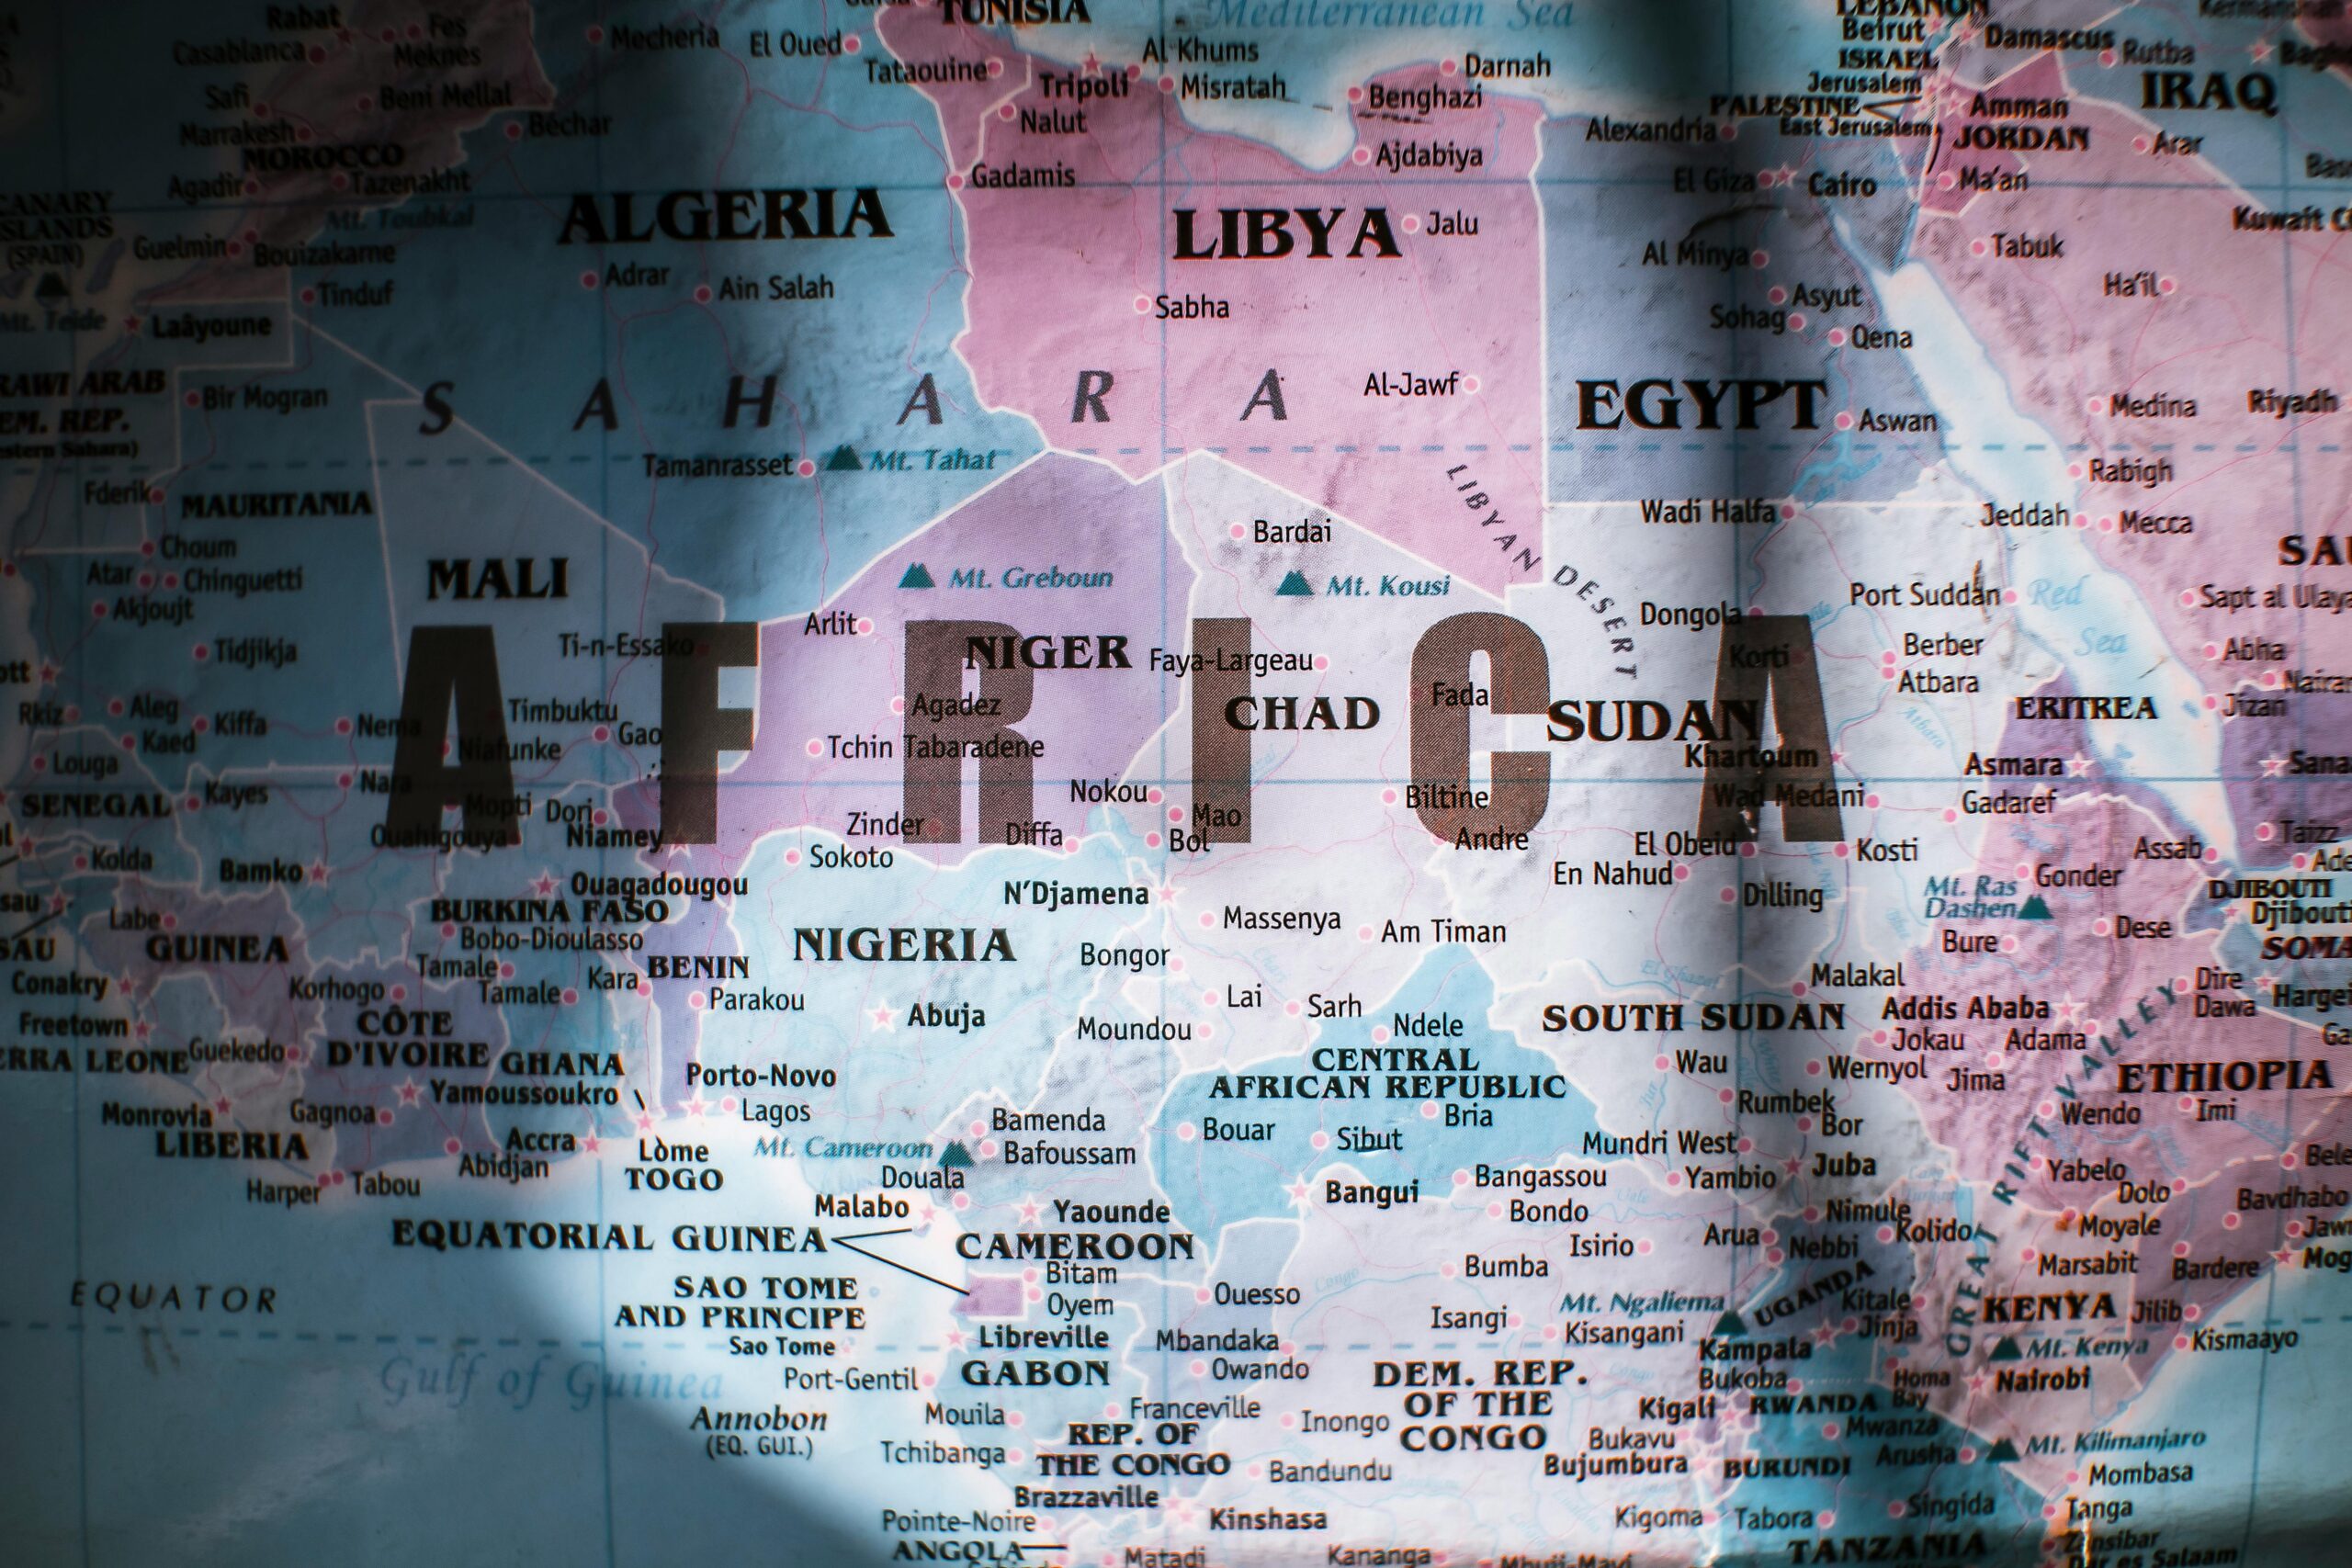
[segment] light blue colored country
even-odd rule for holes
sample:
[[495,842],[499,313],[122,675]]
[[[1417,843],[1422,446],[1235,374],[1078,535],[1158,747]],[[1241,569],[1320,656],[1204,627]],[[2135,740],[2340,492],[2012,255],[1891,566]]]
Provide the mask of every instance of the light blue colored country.
[[[1769,1362],[1803,1385],[1783,1411],[1777,1393],[1758,1396],[1758,1425],[1746,1439],[1746,1455],[1755,1461],[1849,1460],[1850,1473],[1841,1476],[1760,1476],[1740,1480],[1724,1495],[1717,1511],[1719,1561],[1740,1563],[1790,1561],[1795,1541],[1814,1551],[1821,1542],[1890,1538],[1888,1551],[1907,1535],[1917,1553],[1932,1533],[1952,1544],[1955,1560],[2007,1564],[2036,1562],[2043,1525],[2040,1499],[2002,1464],[1986,1459],[1986,1444],[1925,1409],[1896,1407],[1890,1388],[1871,1379],[1873,1341],[1845,1334],[1804,1360]],[[1982,1550],[1958,1551],[1973,1535],[1982,1535]],[[1881,1428],[1887,1423],[1918,1429],[1890,1435]],[[1759,1332],[1778,1336],[1781,1324]],[[1837,1561],[1826,1554],[1801,1560]]]
[[[896,845],[890,867],[870,870],[824,869],[812,863],[812,847],[839,848],[830,837],[797,830],[763,840],[743,866],[753,894],[737,902],[732,919],[757,986],[800,995],[805,1011],[695,1012],[687,1026],[665,993],[665,1080],[675,1085],[688,1058],[710,1067],[741,1064],[763,1074],[772,1062],[838,1074],[838,1082],[802,1095],[815,1110],[812,1122],[755,1130],[788,1134],[796,1151],[815,1141],[914,1143],[967,1134],[964,1122],[945,1120],[967,1102],[1028,1108],[1046,1085],[1047,1067],[1102,972],[1080,964],[1080,943],[1148,941],[1162,921],[1157,906],[1139,909],[1008,908],[1005,886],[1046,874],[1069,886],[1125,886],[1127,866],[1109,839],[1096,835],[1074,856],[1013,847],[974,854],[955,871],[942,871]],[[798,929],[865,926],[973,929],[976,952],[1002,926],[1016,960],[978,963],[810,962],[796,957]],[[818,1191],[844,1192],[873,1186],[873,1160],[816,1157],[803,1161],[804,1177]],[[1088,1100],[1112,1117],[1109,1142],[1132,1134],[1108,1099]],[[967,1172],[977,1190],[989,1175],[986,1168]]]
[[[1372,1031],[1399,1014],[1457,1018],[1464,1028],[1459,1038],[1388,1039],[1378,1050],[1449,1048],[1457,1065],[1475,1058],[1478,1075],[1517,1075],[1522,1079],[1557,1073],[1559,1064],[1487,1025],[1493,983],[1466,949],[1451,945],[1434,950],[1396,992],[1361,1019],[1329,1021],[1309,1052],[1182,1076],[1173,1084],[1154,1122],[1157,1126],[1261,1123],[1272,1129],[1264,1140],[1151,1140],[1155,1176],[1182,1227],[1204,1235],[1250,1218],[1290,1218],[1295,1205],[1288,1190],[1295,1180],[1323,1180],[1326,1168],[1351,1168],[1345,1179],[1395,1186],[1419,1180],[1424,1200],[1450,1196],[1453,1172],[1477,1164],[1544,1167],[1598,1128],[1595,1107],[1571,1086],[1563,1099],[1479,1100],[1448,1097],[1442,1103],[1477,1111],[1454,1123],[1421,1115],[1422,1098],[1385,1099],[1389,1069],[1373,1072],[1374,1098],[1340,1100],[1212,1098],[1218,1078],[1268,1074],[1323,1076],[1320,1053],[1374,1049]],[[1340,1147],[1342,1128],[1403,1129],[1402,1149],[1353,1154]],[[1330,1135],[1327,1148],[1312,1146],[1317,1131]]]

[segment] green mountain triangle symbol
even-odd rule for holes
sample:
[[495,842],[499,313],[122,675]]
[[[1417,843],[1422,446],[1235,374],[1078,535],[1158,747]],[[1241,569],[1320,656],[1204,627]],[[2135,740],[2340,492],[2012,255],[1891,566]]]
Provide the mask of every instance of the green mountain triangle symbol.
[[2018,918],[2022,920],[2047,920],[2052,918],[2042,897],[2037,894],[2029,897],[2020,908]]
[[1721,1338],[1746,1337],[1747,1331],[1743,1321],[1736,1312],[1727,1310],[1719,1318],[1713,1327],[1712,1337]]
[[1291,570],[1276,591],[1277,596],[1313,596],[1314,591],[1302,571],[1297,570]]
[[2022,1355],[2014,1337],[2003,1337],[1990,1356],[1988,1359],[1995,1362],[2012,1361],[2022,1359]]
[[936,585],[923,564],[918,562],[910,564],[902,576],[898,585],[901,589],[932,589]]
[[975,1163],[962,1141],[952,1141],[938,1161],[941,1168],[970,1167]]
[[824,466],[828,471],[861,471],[864,467],[853,447],[847,444],[842,444],[830,455]]
[[2020,1457],[2011,1439],[2003,1437],[1985,1454],[1986,1462],[2010,1462],[2018,1461]]

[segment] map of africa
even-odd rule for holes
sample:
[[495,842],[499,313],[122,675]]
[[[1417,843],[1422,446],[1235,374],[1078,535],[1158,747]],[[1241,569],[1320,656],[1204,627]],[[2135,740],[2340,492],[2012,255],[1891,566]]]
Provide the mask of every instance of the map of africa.
[[2336,1458],[2352,1414],[2352,15],[2333,0],[380,0],[0,6],[0,1561],[12,1564],[1033,1564],[1042,1568],[2286,1567],[2352,1562]]

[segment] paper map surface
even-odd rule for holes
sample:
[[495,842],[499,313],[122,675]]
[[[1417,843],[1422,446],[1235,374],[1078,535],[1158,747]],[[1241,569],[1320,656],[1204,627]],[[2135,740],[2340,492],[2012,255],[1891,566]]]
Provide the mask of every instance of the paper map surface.
[[1442,1565],[1451,1568],[2188,1568],[2351,1562],[2339,1461],[2352,1432],[2352,18],[2328,0],[843,0],[0,5],[0,1560],[10,1563]]

